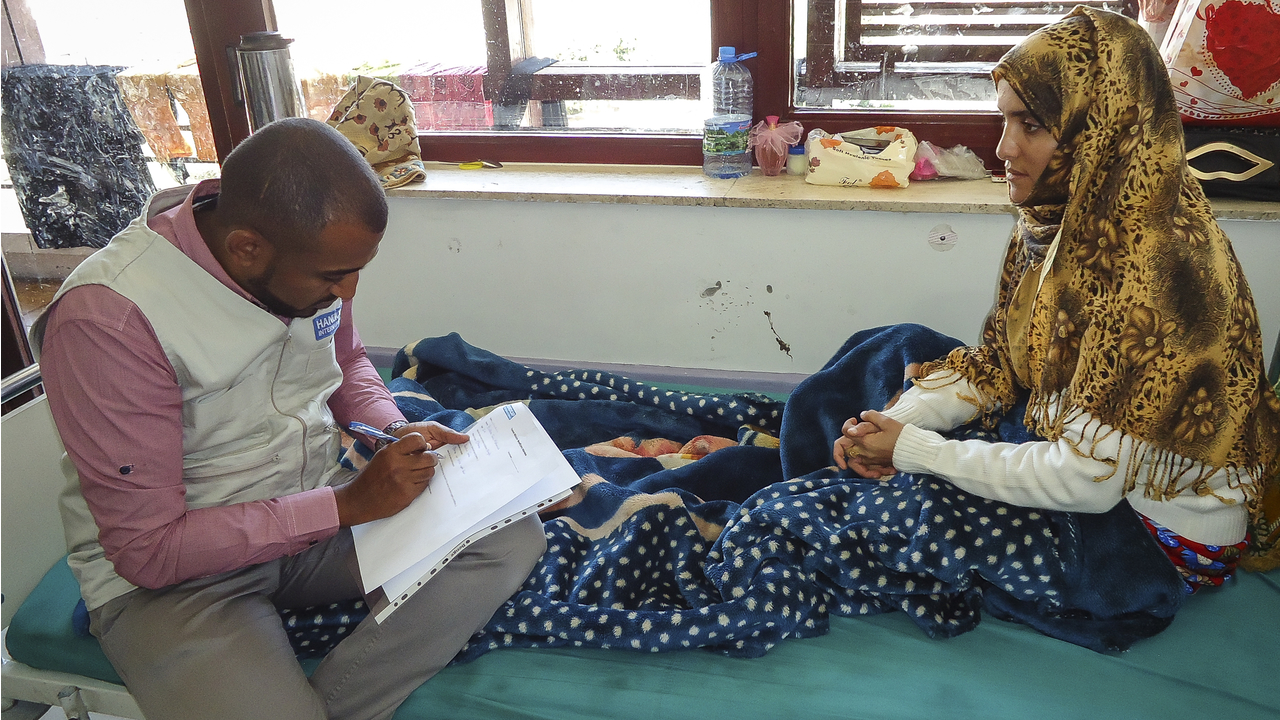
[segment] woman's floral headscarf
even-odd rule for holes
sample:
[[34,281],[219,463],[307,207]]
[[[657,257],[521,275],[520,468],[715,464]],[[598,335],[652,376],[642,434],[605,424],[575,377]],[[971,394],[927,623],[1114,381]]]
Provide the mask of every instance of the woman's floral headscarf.
[[[1078,6],[1068,17],[1029,36],[1002,59],[992,76],[1007,81],[1036,118],[1058,139],[1058,149],[1021,208],[1002,271],[996,303],[985,323],[982,346],[958,349],[923,371],[950,367],[975,383],[981,396],[972,399],[988,416],[1027,398],[1026,426],[1051,441],[1060,438],[1065,424],[1083,412],[1140,442],[1135,461],[1123,468],[1126,493],[1135,487],[1142,461],[1151,462],[1144,495],[1160,501],[1188,492],[1212,494],[1206,476],[1225,467],[1249,499],[1255,542],[1280,533],[1263,512],[1264,485],[1280,469],[1280,399],[1267,383],[1256,310],[1241,268],[1198,183],[1187,169],[1180,121],[1167,72],[1150,37],[1139,25],[1120,15]],[[1037,296],[1016,293],[1023,278],[1040,283],[1042,264],[1057,233],[1061,235]],[[1019,332],[1010,346],[1010,311],[1027,312],[1025,349]],[[1035,298],[1029,308],[1019,308],[1017,297]],[[1272,560],[1280,563],[1280,546],[1271,546]],[[1197,472],[1179,457],[1203,463]]]

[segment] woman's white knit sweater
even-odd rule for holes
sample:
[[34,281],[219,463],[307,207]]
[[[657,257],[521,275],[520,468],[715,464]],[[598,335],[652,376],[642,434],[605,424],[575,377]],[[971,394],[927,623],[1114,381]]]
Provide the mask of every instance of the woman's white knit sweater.
[[[929,376],[930,390],[917,385],[907,390],[886,414],[905,425],[893,452],[893,463],[898,471],[937,474],[962,489],[987,498],[1021,506],[1055,510],[1100,513],[1111,509],[1123,496],[1124,470],[1137,443],[1131,436],[1118,433],[1085,413],[1066,425],[1061,439],[1020,444],[974,440],[948,440],[939,435],[974,418],[978,409],[960,395],[976,396],[974,385],[947,369]],[[1198,495],[1189,490],[1172,499],[1159,500],[1144,498],[1145,479],[1150,467],[1145,461],[1138,474],[1136,487],[1125,496],[1135,510],[1185,538],[1208,545],[1228,545],[1244,540],[1247,522],[1243,490],[1228,487],[1229,473],[1221,469],[1207,479],[1216,495]],[[1187,460],[1190,478],[1197,474],[1201,465]]]

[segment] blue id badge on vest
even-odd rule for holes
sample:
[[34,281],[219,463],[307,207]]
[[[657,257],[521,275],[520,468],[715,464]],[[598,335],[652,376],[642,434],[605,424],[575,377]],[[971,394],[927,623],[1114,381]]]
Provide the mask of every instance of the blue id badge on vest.
[[311,318],[314,339],[318,342],[322,341],[334,335],[337,331],[340,325],[342,302],[340,298],[329,308],[318,313]]
[[342,300],[338,299],[331,305],[308,318],[294,318],[290,325],[290,340],[295,352],[306,353],[333,346],[333,339],[341,325]]

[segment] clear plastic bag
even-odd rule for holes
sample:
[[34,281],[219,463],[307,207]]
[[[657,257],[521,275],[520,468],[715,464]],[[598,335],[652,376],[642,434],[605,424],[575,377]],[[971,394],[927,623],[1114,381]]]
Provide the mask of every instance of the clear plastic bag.
[[911,180],[927,180],[939,177],[948,177],[966,179],[981,179],[988,175],[982,160],[970,149],[962,145],[957,145],[947,149],[940,148],[927,141],[922,141],[917,148],[915,156],[915,168],[910,175]]
[[765,120],[753,127],[749,135],[749,146],[755,149],[756,161],[765,176],[778,176],[786,162],[790,147],[799,142],[803,131],[801,124],[795,121],[779,124],[779,116],[767,116]]

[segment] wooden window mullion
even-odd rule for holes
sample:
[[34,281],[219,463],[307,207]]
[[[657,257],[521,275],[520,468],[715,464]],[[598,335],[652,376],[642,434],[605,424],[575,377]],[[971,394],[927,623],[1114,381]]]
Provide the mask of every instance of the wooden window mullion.
[[238,85],[234,49],[239,44],[241,35],[253,32],[277,30],[272,0],[185,0],[197,62],[219,160],[223,161],[233,148],[250,134],[247,114],[242,97],[237,96]]
[[25,0],[3,0],[3,63],[4,67],[21,64],[45,64],[45,54],[38,29]]

